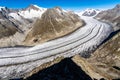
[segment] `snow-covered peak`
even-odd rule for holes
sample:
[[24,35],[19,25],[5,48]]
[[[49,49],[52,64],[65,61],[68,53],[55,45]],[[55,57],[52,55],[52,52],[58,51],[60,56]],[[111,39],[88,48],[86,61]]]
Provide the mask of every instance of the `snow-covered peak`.
[[94,11],[95,9],[88,8],[84,11]]
[[85,16],[94,16],[96,15],[101,11],[97,9],[93,9],[87,8],[89,9],[86,9],[82,15]]
[[45,8],[37,6],[39,5],[34,5],[32,4],[28,6],[25,10],[31,10],[29,9],[37,10],[41,10],[42,11],[47,9]]
[[91,13],[95,11],[97,12],[101,12],[100,11],[99,9],[94,9],[88,8],[84,11]]
[[4,7],[0,6],[0,11],[6,7]]
[[18,12],[18,14],[25,18],[31,19],[32,18],[40,18],[42,14],[46,11],[46,8],[43,8],[36,5],[31,5],[25,9]]
[[46,10],[46,8],[40,7],[37,5],[32,5],[35,7],[39,9],[40,10]]
[[95,16],[100,12],[102,11],[98,9],[93,9],[87,8],[87,9],[83,11],[76,12],[74,12],[80,16],[87,16],[91,17]]

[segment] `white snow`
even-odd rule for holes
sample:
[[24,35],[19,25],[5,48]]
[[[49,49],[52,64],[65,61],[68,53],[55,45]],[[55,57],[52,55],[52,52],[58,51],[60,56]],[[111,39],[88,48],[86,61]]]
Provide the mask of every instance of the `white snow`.
[[34,10],[33,9],[29,11],[28,10],[26,11],[20,11],[19,14],[25,18],[32,18],[37,17],[41,17],[41,16],[43,12]]
[[83,16],[81,15],[85,12],[83,11],[75,11],[76,14],[80,16]]
[[0,12],[1,10],[1,9],[6,8],[1,6],[0,7]]
[[9,13],[11,14],[7,14],[17,20],[21,20],[21,17],[16,13]]
[[20,15],[24,17],[25,18],[30,18],[28,19],[35,18],[40,18],[42,14],[46,11],[46,8],[42,8],[37,6],[38,5],[33,5],[39,9],[40,10],[29,9],[31,10],[24,10],[26,11],[23,10],[17,13]]
[[88,8],[84,11],[90,13],[91,13],[95,11],[95,12],[99,13],[101,10],[96,9],[92,9]]
[[[67,36],[57,39],[44,43],[40,45],[34,46],[36,47],[26,48],[6,48],[0,49],[0,66],[4,66],[2,67],[0,67],[0,77],[5,77],[10,78],[6,76],[15,77],[11,75],[15,70],[16,77],[20,77],[19,76],[30,71],[34,68],[42,64],[50,61],[59,56],[70,57],[76,54],[80,54],[84,56],[86,51],[93,50],[95,46],[96,47],[105,39],[106,39],[113,30],[108,24],[101,22],[98,21],[90,17],[89,18],[87,17],[81,16],[81,18],[85,20],[87,24],[83,27],[75,32]],[[19,63],[24,63],[19,65],[18,65]],[[12,66],[7,66],[7,65],[11,65]],[[13,57],[15,58],[10,58]],[[5,66],[6,64],[6,68]],[[14,65],[15,64],[17,65]]]
[[77,14],[80,16],[81,16],[85,13],[89,15],[90,15],[94,12],[95,12],[97,13],[93,16],[90,17],[92,17],[96,16],[98,13],[102,11],[103,10],[93,9],[87,8],[86,10],[74,12]]
[[47,8],[40,7],[36,5],[32,5],[37,8],[41,11],[45,11],[46,9]]
[[90,12],[90,13],[97,10],[88,8],[84,11],[89,12]]

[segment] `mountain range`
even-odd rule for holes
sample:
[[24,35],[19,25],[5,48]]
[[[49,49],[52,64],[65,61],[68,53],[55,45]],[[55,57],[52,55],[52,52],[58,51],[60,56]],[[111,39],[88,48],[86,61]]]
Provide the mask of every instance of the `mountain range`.
[[24,39],[26,35],[28,30],[32,27],[31,25],[39,18],[46,9],[45,8],[41,8],[35,5],[30,5],[30,6],[24,9],[13,9],[5,7],[0,7],[0,39],[1,47],[10,46],[14,46],[20,44],[21,44],[21,43]]
[[95,9],[88,8],[85,10],[76,12],[76,14],[80,15],[81,16],[93,17],[97,15],[98,13],[102,11],[103,10]]
[[[48,75],[47,77],[53,78],[64,79],[64,73],[67,79],[72,80],[75,78],[81,79],[79,78],[84,79],[83,75],[84,76],[86,76],[85,79],[89,79],[89,80],[93,79],[95,80],[99,79],[103,80],[106,79],[110,80],[113,79],[117,79],[119,80],[120,70],[120,42],[120,4],[118,4],[112,9],[104,10],[104,11],[93,9],[86,9],[85,11],[79,12],[75,12],[64,10],[59,7],[50,8],[48,9],[40,7],[36,5],[31,5],[26,8],[22,9],[12,9],[5,7],[0,7],[0,47],[21,46],[19,45],[26,46],[32,46],[52,40],[56,39],[63,36],[67,35],[80,28],[86,24],[81,18],[81,16],[91,18],[91,17],[104,22],[110,24],[114,30],[115,31],[111,33],[109,37],[104,40],[95,51],[91,52],[92,53],[90,57],[85,58],[78,56],[80,55],[73,56],[70,60],[64,61],[57,65],[54,61],[49,62],[44,65],[45,66],[40,66],[40,69],[43,69],[47,67],[48,66],[55,64],[52,69],[51,67],[46,69],[45,72],[43,71],[43,73],[39,73],[37,74],[37,78],[42,75]],[[40,70],[37,67],[37,70],[33,71],[33,74],[31,71],[30,76],[32,73],[32,80],[35,79],[37,80],[36,77],[34,79],[34,73]],[[56,74],[57,70],[60,70],[57,73],[61,73],[60,74]],[[77,70],[80,72],[82,73],[78,73]],[[72,73],[72,75],[70,71],[74,72]],[[49,75],[46,73],[49,73],[50,75]],[[55,60],[58,61],[58,60],[59,59]],[[54,66],[58,65],[57,66],[57,67]],[[51,74],[55,74],[54,75],[52,75]],[[61,75],[63,75],[62,76],[58,76]]]
[[[99,47],[94,51],[90,57],[86,58],[81,57],[78,55],[75,56],[70,59],[63,60],[56,64],[40,71],[33,75],[27,78],[28,80],[32,80],[37,78],[38,79],[42,78],[44,80],[45,78],[52,79],[50,78],[61,79],[67,79],[74,80],[74,79],[78,80],[84,78],[86,80],[119,80],[120,78],[120,44],[120,26],[119,28],[120,20],[119,21],[120,14],[120,5],[118,5],[112,9],[110,9],[102,11],[95,16],[93,17],[101,21],[103,21],[110,24],[113,28],[114,30],[107,39],[103,41]],[[53,63],[58,60],[54,60],[53,62],[48,63],[49,65],[53,64]],[[44,67],[44,65],[39,67],[40,69]],[[62,74],[68,75],[63,77]],[[83,70],[86,73],[85,75],[83,72]],[[60,68],[60,71],[56,73],[57,72]],[[79,65],[79,69],[77,68]],[[45,64],[45,65],[49,66],[46,64]],[[37,69],[36,69],[37,71],[39,70]],[[42,75],[44,74],[45,76]]]
[[63,36],[73,31],[74,30],[75,30],[82,26],[84,23],[80,18],[79,16],[72,12],[69,12],[65,11],[58,7],[54,7],[56,8],[47,9],[42,15],[41,18],[37,20],[33,26],[34,26],[28,34],[25,40],[27,42],[31,41],[30,42],[30,44],[33,43],[33,44],[37,42],[37,43],[42,42],[48,41],[52,39],[54,39],[58,37]]
[[30,5],[26,8],[22,9],[10,9],[6,7],[1,7],[0,10],[0,41],[1,47],[11,46],[22,45],[27,45],[27,44],[31,46],[31,45],[44,42],[58,37],[63,36],[75,30],[83,25],[84,23],[75,13],[68,11],[62,10],[61,8],[57,7],[49,9],[43,8],[36,5]]

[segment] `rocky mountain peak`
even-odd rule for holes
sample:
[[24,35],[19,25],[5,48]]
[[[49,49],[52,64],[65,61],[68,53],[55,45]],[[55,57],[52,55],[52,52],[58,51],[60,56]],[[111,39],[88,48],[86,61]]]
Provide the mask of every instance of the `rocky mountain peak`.
[[39,10],[39,7],[36,5],[30,4],[32,5],[30,5],[25,9],[27,10],[31,10],[31,9],[35,10]]
[[54,9],[62,11],[62,10],[59,6],[55,6],[57,7],[54,7]]
[[101,10],[95,9],[91,9],[89,8],[85,10],[82,15],[85,16],[93,16],[97,15],[100,11]]
[[10,9],[6,7],[0,7],[0,11],[4,11],[5,12],[10,11]]
[[24,8],[25,12],[27,10],[31,11],[30,10],[42,11],[45,11],[46,9],[47,8],[43,8],[36,5],[30,4],[32,5],[29,5],[25,10]]
[[36,5],[31,5],[33,4],[30,5],[26,8],[21,10],[17,13],[20,13],[18,14],[25,18],[29,19],[34,18],[40,18],[42,14],[46,11],[46,8],[43,8]]
[[61,36],[68,33],[69,32],[73,29],[79,28],[77,27],[80,26],[83,24],[81,19],[75,14],[72,14],[68,12],[66,12],[60,8],[56,7],[58,8],[54,7],[56,8],[51,8],[46,10],[42,15],[40,19],[36,21],[36,24],[35,22],[34,26],[28,34],[25,41],[26,42],[35,44],[44,42],[55,38],[56,37]]
[[56,8],[51,8],[46,10],[44,14],[42,15],[42,19],[43,17],[47,17],[50,18],[48,17],[55,18],[59,18],[63,16],[64,15],[64,11],[60,8],[58,7],[54,7]]
[[[22,33],[26,33],[26,31],[27,31],[31,28],[30,24],[31,26],[36,20],[37,19],[41,17],[42,13],[44,13],[45,9],[44,11],[44,8],[39,7],[36,5],[31,5],[26,8],[20,9],[15,9],[4,7],[0,7],[0,39],[6,38],[8,38],[3,41],[5,41],[5,43],[1,41],[0,42],[1,46],[0,44],[1,47],[6,46],[10,46],[18,44],[16,41],[20,42],[24,39],[25,35]],[[21,36],[22,34],[22,37],[17,40],[13,39],[17,36],[19,35]],[[10,37],[14,38],[11,40],[9,38]],[[14,44],[10,44],[10,45],[8,44],[12,42]],[[9,40],[11,41],[6,41]]]
[[4,7],[0,6],[0,11],[6,7]]
[[97,15],[98,13],[102,11],[103,10],[95,9],[88,8],[82,11],[76,11],[75,13],[79,15],[80,16],[84,16],[93,17]]
[[117,4],[115,8],[120,8],[120,4]]

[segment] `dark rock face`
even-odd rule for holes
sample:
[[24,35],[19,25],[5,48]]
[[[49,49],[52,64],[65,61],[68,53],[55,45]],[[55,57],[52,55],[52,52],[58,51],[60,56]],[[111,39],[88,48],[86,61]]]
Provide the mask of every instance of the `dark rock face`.
[[120,4],[117,4],[119,5],[115,5],[117,6],[115,7],[112,9],[111,9],[104,11],[100,12],[95,18],[109,22],[113,24],[115,30],[119,30],[120,28]]
[[32,76],[27,78],[26,80],[93,80],[89,77],[91,76],[89,76],[79,67],[69,58],[62,60],[61,62],[54,65],[48,68],[44,69],[41,71],[37,73]]

